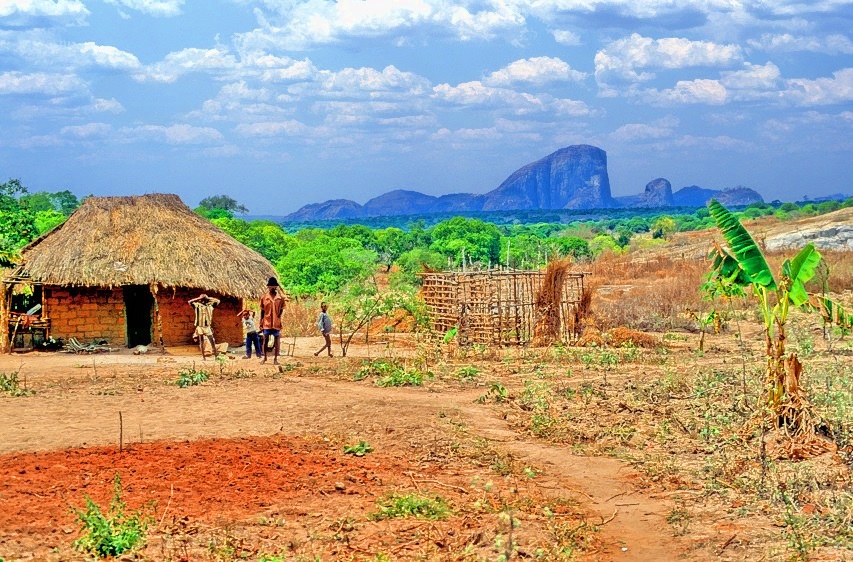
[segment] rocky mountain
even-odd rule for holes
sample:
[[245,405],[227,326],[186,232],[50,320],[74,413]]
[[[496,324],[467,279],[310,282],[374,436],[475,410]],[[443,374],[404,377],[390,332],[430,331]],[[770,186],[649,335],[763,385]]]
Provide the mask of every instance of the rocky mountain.
[[484,194],[455,193],[437,197],[410,190],[397,189],[378,196],[361,205],[355,201],[340,199],[308,205],[285,217],[285,221],[306,221],[436,213],[468,213],[482,211],[502,211],[544,209],[601,209],[617,207],[663,207],[672,206],[703,207],[712,196],[725,205],[743,205],[763,199],[756,191],[740,186],[724,190],[705,189],[697,186],[685,187],[673,193],[670,182],[662,177],[648,182],[643,193],[632,196],[612,197],[608,174],[606,151],[590,145],[576,145],[563,148],[535,162],[530,163],[515,171],[495,189]]
[[611,196],[606,154],[602,149],[588,145],[576,145],[561,149],[516,171],[494,190],[486,194],[482,210],[573,209],[608,208],[617,205]]

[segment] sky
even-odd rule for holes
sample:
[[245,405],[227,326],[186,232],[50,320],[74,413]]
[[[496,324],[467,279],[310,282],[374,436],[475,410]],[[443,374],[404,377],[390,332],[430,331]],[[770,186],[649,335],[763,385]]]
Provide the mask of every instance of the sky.
[[308,203],[347,197],[360,203],[395,188],[432,194],[489,192],[520,167],[571,144],[590,144],[606,150],[612,195],[637,195],[653,178],[666,177],[675,189],[693,185],[719,190],[740,185],[756,189],[766,200],[790,201],[838,193],[853,194],[850,173],[853,152],[853,0],[203,0],[0,0],[0,182],[18,178],[31,192],[69,190],[81,197],[175,192],[192,208],[206,196],[228,194],[256,214],[287,214]]

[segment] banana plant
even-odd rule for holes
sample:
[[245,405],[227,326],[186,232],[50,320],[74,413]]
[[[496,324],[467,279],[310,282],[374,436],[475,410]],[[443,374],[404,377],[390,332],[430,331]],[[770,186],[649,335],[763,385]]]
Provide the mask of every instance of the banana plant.
[[764,404],[778,426],[794,433],[813,431],[820,421],[813,415],[804,391],[800,385],[802,366],[795,353],[786,353],[786,326],[790,311],[794,308],[820,313],[824,319],[844,327],[850,327],[851,318],[846,311],[824,295],[809,294],[805,285],[814,277],[823,257],[810,242],[791,260],[785,260],[778,278],[774,276],[760,248],[734,214],[713,198],[709,203],[710,214],[725,239],[726,247],[716,244],[709,257],[712,261],[710,281],[728,285],[751,288],[759,303],[763,319],[767,361]]

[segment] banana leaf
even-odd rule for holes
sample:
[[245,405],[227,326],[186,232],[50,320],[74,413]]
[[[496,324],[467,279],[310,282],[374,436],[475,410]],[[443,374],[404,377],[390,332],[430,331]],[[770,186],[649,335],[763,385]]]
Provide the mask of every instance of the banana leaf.
[[788,298],[792,304],[799,307],[806,303],[809,299],[809,295],[805,288],[805,283],[812,279],[816,273],[817,268],[822,258],[820,253],[815,249],[814,245],[810,243],[803,248],[792,261],[786,260],[783,265],[783,275],[787,277],[789,285],[788,294]]
[[745,273],[752,284],[760,286],[772,291],[777,289],[776,282],[768,265],[760,249],[747,231],[733,214],[715,199],[711,199],[709,203],[709,212],[720,230],[739,266]]
[[827,297],[820,295],[810,294],[808,302],[802,306],[809,310],[817,312],[822,316],[824,321],[829,324],[833,324],[846,329],[853,329],[853,315],[851,315],[842,307]]

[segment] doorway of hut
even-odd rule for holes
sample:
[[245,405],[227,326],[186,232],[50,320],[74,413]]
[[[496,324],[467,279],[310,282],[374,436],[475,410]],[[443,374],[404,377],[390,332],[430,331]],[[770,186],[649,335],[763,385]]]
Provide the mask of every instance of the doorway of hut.
[[152,321],[153,297],[148,286],[144,285],[130,285],[123,287],[126,323],[127,346],[131,348],[141,345],[149,345],[152,340]]

